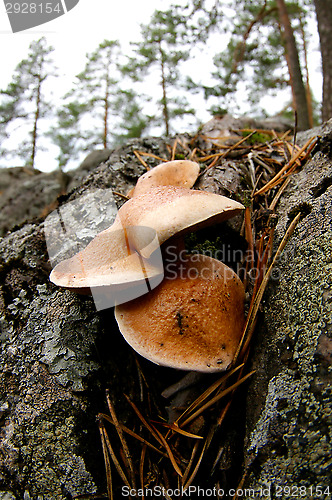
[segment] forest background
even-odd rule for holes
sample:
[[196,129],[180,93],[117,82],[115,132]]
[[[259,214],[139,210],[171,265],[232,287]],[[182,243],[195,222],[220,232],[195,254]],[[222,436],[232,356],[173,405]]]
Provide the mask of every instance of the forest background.
[[[299,129],[305,129],[332,116],[331,95],[332,68],[327,52],[332,43],[332,11],[329,0],[299,1],[269,0],[255,2],[248,0],[188,0],[168,5],[147,15],[146,9],[141,17],[129,9],[123,19],[121,35],[113,38],[107,36],[116,32],[105,25],[99,31],[99,41],[86,55],[84,60],[76,61],[77,45],[73,30],[72,43],[62,55],[75,71],[63,73],[62,65],[55,62],[57,52],[52,46],[53,33],[35,34],[26,54],[11,72],[11,76],[0,92],[0,166],[22,166],[44,170],[74,167],[91,149],[115,146],[130,138],[148,135],[165,135],[194,131],[214,114],[230,113],[260,117],[277,115],[293,123],[296,108]],[[129,17],[134,15],[138,30],[130,29]],[[322,67],[321,71],[317,19],[322,51]],[[322,79],[323,74],[323,97],[321,97]],[[95,21],[92,13],[91,24]]]

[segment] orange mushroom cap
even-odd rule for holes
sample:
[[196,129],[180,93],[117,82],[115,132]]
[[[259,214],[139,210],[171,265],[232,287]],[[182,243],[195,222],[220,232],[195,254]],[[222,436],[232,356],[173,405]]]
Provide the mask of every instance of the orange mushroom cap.
[[[176,234],[184,233],[196,230],[209,225],[222,222],[240,213],[245,208],[242,204],[223,196],[206,192],[171,186],[162,186],[153,188],[148,191],[129,200],[120,208],[117,217],[121,220],[123,227],[132,226],[140,226],[149,227],[155,230],[159,240],[160,245]],[[133,234],[132,244],[144,258],[148,258],[156,248],[155,243],[149,244],[143,240],[144,233]]]
[[136,186],[127,193],[127,196],[132,197],[137,196],[143,193],[148,192],[151,188],[166,185],[190,188],[194,185],[199,173],[199,167],[198,163],[187,160],[175,160],[163,163],[151,169],[139,177]]
[[127,342],[140,354],[156,364],[179,369],[206,372],[223,371],[230,365],[241,337],[244,323],[244,288],[242,282],[234,272],[221,262],[206,256],[195,254],[187,256],[184,262],[178,262],[175,269],[169,269],[166,277],[161,284],[148,294],[115,308],[115,316],[122,334]]

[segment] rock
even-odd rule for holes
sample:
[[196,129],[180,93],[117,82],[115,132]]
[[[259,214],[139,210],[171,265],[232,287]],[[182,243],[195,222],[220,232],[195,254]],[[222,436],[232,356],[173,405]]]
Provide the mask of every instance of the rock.
[[112,153],[112,149],[104,148],[106,149],[96,150],[90,152],[80,165],[75,169],[68,172],[67,174],[70,175],[70,179],[68,183],[67,190],[70,191],[80,184],[83,177],[84,177],[92,171],[102,163],[106,161]]
[[[275,270],[264,305],[264,314],[254,346],[253,365],[256,373],[249,389],[247,400],[247,426],[245,456],[245,465],[248,476],[245,486],[255,489],[269,487],[275,492],[278,487],[282,498],[287,497],[284,488],[289,487],[293,492],[302,486],[305,498],[319,498],[317,487],[327,488],[332,465],[330,449],[332,434],[331,379],[330,375],[332,347],[332,174],[331,154],[323,153],[331,148],[332,121],[314,133],[321,133],[322,138],[313,157],[298,174],[294,174],[277,208],[279,220],[276,231],[277,240],[280,242],[290,218],[300,209],[305,210],[308,214],[298,226]],[[302,133],[305,137],[314,135],[312,131]]]
[[[53,204],[63,188],[61,179],[57,172],[45,173],[35,173],[28,175],[24,170],[16,174],[10,183],[8,182],[7,187],[0,196],[0,236],[2,236],[15,227],[32,220],[46,215],[49,206]],[[13,171],[13,169],[1,169],[0,175],[6,175],[8,170]]]
[[[0,448],[0,498],[43,498],[49,500],[64,500],[78,495],[93,494],[97,491],[106,491],[103,458],[96,420],[97,413],[105,410],[105,380],[114,382],[113,397],[118,400],[123,391],[131,395],[135,377],[127,377],[128,372],[137,373],[134,355],[117,330],[112,310],[101,313],[96,312],[92,298],[80,296],[52,285],[48,279],[51,268],[48,259],[43,224],[36,222],[20,227],[0,240]],[[134,154],[135,149],[144,150],[164,157],[168,154],[165,141],[161,139],[146,139],[141,141],[133,141],[113,152],[108,162],[102,164],[84,180],[81,187],[74,189],[65,199],[73,200],[95,188],[116,187],[125,193],[145,170]],[[147,158],[149,164],[159,164],[158,160]],[[89,212],[95,208],[88,205],[84,208]],[[37,202],[36,212],[43,206]]]
[[[331,134],[332,124],[332,118],[320,126],[318,126],[313,128],[306,131],[302,131],[298,133],[296,139],[296,143],[300,146],[304,145],[310,138],[318,136],[319,137],[325,137]],[[329,143],[329,141],[326,142]]]
[[[113,150],[98,150],[91,152],[77,169],[64,173],[57,171],[49,173],[43,173],[22,168],[0,170],[1,177],[0,184],[1,189],[0,202],[0,236],[4,236],[8,231],[27,222],[41,220],[58,205],[57,198],[62,195],[62,202],[66,200],[72,200],[93,188],[104,189],[111,188],[125,195],[135,184],[138,177],[146,171],[145,167],[137,160],[134,151],[141,151],[153,154],[165,159],[169,158],[169,151],[164,140],[157,138],[146,138],[144,139],[131,139],[125,145]],[[237,183],[240,182],[242,174],[237,174],[232,164],[231,164],[226,177],[221,174],[217,188],[224,186],[219,190],[220,194],[236,190]],[[157,158],[142,156],[149,167],[153,167],[161,163]],[[208,173],[202,186],[212,182],[210,173]],[[180,136],[183,143],[188,140],[188,136]],[[219,167],[215,169],[223,173],[224,169]],[[118,198],[119,204],[125,200]]]
[[[0,499],[26,499],[65,500],[80,495],[106,494],[105,471],[96,417],[101,412],[107,412],[104,389],[109,388],[120,419],[126,423],[132,418],[123,404],[123,392],[136,399],[142,390],[140,375],[133,352],[120,335],[111,310],[96,312],[92,298],[54,287],[48,278],[50,272],[42,219],[15,229],[0,240],[0,447]],[[331,189],[330,126],[325,126],[321,141],[312,160],[291,181],[277,208],[279,220],[276,230],[277,244],[295,210],[306,208],[308,215],[303,219],[289,243],[265,298],[264,310],[253,346],[251,362],[256,372],[249,386],[247,397],[238,398],[225,425],[216,454],[222,445],[225,449],[216,471],[225,483],[237,487],[242,467],[246,474],[245,486],[258,490],[273,482],[275,486],[293,486],[326,485],[330,457],[328,453],[331,411],[328,406],[328,368],[331,340]],[[134,151],[150,153],[163,158],[169,158],[168,142],[161,138],[134,139],[114,151],[56,203],[61,205],[77,200],[97,189],[112,189],[125,194],[145,170]],[[197,186],[216,192],[241,197],[242,191],[251,188],[245,164],[228,159],[220,168],[211,169],[201,176]],[[140,359],[144,375],[153,382],[152,393],[158,394],[181,377],[173,370],[159,367]],[[244,241],[233,229],[228,229],[238,249]],[[147,156],[141,156],[151,167],[157,165],[160,160]],[[87,202],[85,211],[91,214],[95,208]],[[205,477],[209,477],[212,464],[207,464]],[[205,459],[210,460],[210,450]]]
[[112,152],[112,150],[107,148],[90,152],[80,165],[78,168],[81,170],[89,171],[93,170],[99,165],[107,160]]
[[[2,423],[1,433],[2,451],[0,462],[0,490],[5,486],[21,498],[26,487],[35,499],[40,492],[48,498],[60,498],[65,489],[73,494],[78,491],[94,491],[93,481],[83,462],[82,458],[77,452],[78,440],[74,430],[79,418],[82,420],[82,432],[84,432],[84,414],[86,410],[86,398],[75,396],[74,390],[82,391],[82,379],[99,367],[95,360],[89,359],[89,354],[97,326],[96,320],[92,320],[95,327],[89,322],[92,310],[81,304],[74,295],[69,296],[51,288],[47,278],[48,272],[46,251],[42,226],[27,225],[2,241],[1,250],[1,273],[3,280],[1,287],[1,329],[0,390],[2,406],[8,407]],[[85,332],[87,323],[89,323],[89,333]],[[70,316],[71,326],[66,323]]]
[[224,159],[221,165],[211,167],[199,178],[195,185],[195,188],[214,193],[229,197],[237,197],[241,183],[243,184],[248,176],[248,169],[241,162]]
[[276,118],[263,119],[259,120],[244,116],[236,118],[228,114],[215,116],[210,120],[204,124],[200,131],[198,143],[204,150],[212,148],[216,146],[231,145],[236,143],[243,137],[239,130],[244,129],[261,129],[274,130],[277,132],[284,132],[287,130],[292,129],[292,125],[288,122],[278,117]]
[[[142,139],[134,139],[128,140],[126,144],[113,150],[107,161],[103,162],[95,171],[86,176],[79,186],[70,192],[68,199],[72,200],[86,192],[94,188],[102,189],[111,188],[125,195],[135,184],[138,177],[144,173],[146,169],[138,160],[134,151],[140,151],[158,156],[165,159],[169,158],[169,152],[166,146],[167,142],[163,139],[159,138],[148,138]],[[151,157],[141,156],[150,168],[157,165],[162,161]]]
[[21,167],[0,169],[0,236],[2,236],[15,227],[20,225],[27,221],[45,217],[48,213],[56,207],[56,201],[58,196],[74,188],[81,183],[82,178],[104,161],[109,157],[111,150],[108,149],[104,150],[98,150],[91,152],[78,168],[67,173],[59,171],[55,171],[48,173],[43,173],[39,171]]
[[3,194],[5,190],[9,188],[14,182],[30,179],[32,177],[41,173],[40,171],[35,169],[33,170],[28,168],[22,167],[14,167],[12,168],[0,168],[0,194]]

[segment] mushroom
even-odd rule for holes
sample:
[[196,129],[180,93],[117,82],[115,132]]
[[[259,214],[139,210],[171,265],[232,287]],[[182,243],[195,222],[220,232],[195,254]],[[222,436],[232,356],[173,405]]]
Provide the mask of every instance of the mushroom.
[[[160,245],[176,234],[178,236],[195,229],[223,221],[237,214],[244,208],[240,203],[219,195],[172,186],[159,186],[134,197],[121,207],[112,226],[98,234],[83,251],[60,263],[51,271],[50,280],[55,284],[86,293],[89,287],[94,297],[98,297],[99,308],[105,308],[137,297],[155,287],[163,277],[163,268],[160,249]],[[103,293],[107,299],[101,301]],[[111,287],[107,292],[105,287]]]
[[199,173],[199,167],[198,163],[187,160],[175,160],[160,164],[139,177],[135,187],[130,190],[127,194],[128,197],[136,196],[149,191],[153,187],[169,185],[190,188],[194,185]]
[[[123,227],[134,226],[150,227],[156,231],[160,245],[176,234],[181,235],[213,224],[222,222],[240,213],[245,208],[242,204],[223,196],[202,191],[186,189],[182,187],[166,186],[159,186],[139,195],[135,196],[121,207],[117,216],[121,221]],[[143,257],[148,258],[157,247],[155,239],[149,243],[144,240],[144,233],[136,232],[133,236],[131,243]]]
[[[134,234],[139,232],[145,234],[140,236],[140,239],[150,243],[157,236],[153,229],[145,227],[134,228],[130,227],[123,228],[118,217],[112,226],[98,234],[87,246],[84,250],[56,265],[50,275],[50,280],[57,285],[83,293],[90,289],[95,298],[99,297],[98,301],[100,305],[99,309],[112,306],[125,300],[129,300],[147,292],[159,284],[163,277],[163,266],[161,254],[157,252],[149,259],[144,259],[132,246],[130,242]],[[105,301],[101,300],[104,294]],[[158,243],[153,246],[158,247]]]
[[140,354],[156,364],[184,370],[191,370],[203,372],[212,372],[224,370],[230,365],[241,337],[244,321],[244,287],[238,276],[229,268],[219,261],[203,255],[193,254],[184,256],[174,267],[167,266],[165,279],[151,292],[132,301],[116,306],[115,315],[120,330],[126,341]]

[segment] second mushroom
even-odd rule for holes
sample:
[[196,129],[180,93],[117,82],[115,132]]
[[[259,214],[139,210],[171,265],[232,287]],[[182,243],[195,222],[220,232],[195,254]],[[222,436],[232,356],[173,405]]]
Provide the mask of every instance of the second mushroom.
[[[179,251],[172,265],[164,259],[164,277],[162,281],[161,270],[154,264],[153,255],[162,248],[163,256],[171,243],[173,248],[180,249],[179,240],[185,234],[206,226],[222,222],[240,213],[245,208],[240,203],[219,195],[191,189],[199,173],[198,163],[181,160],[164,163],[144,174],[130,194],[132,198],[121,207],[112,227],[99,234],[81,253],[55,266],[50,278],[55,284],[69,288],[77,289],[89,286],[89,282],[98,287],[98,277],[94,273],[100,274],[100,285],[110,288],[119,286],[119,270],[126,287],[135,281],[132,264],[126,269],[126,263],[139,262],[143,269],[143,280],[159,275],[161,283],[152,290],[147,285],[147,294],[116,306],[115,315],[120,331],[128,343],[140,354],[155,363],[179,369],[207,372],[225,370],[230,365],[240,340],[244,322],[244,288],[242,282],[233,271],[220,261],[199,254],[187,255],[184,250]],[[124,249],[118,257],[113,239],[116,227]],[[144,241],[145,231],[131,230],[140,227],[151,228],[157,237]],[[82,267],[82,262],[90,263],[92,258],[93,266]],[[98,259],[102,260],[102,267],[98,266]],[[121,266],[116,264],[120,256]]]

